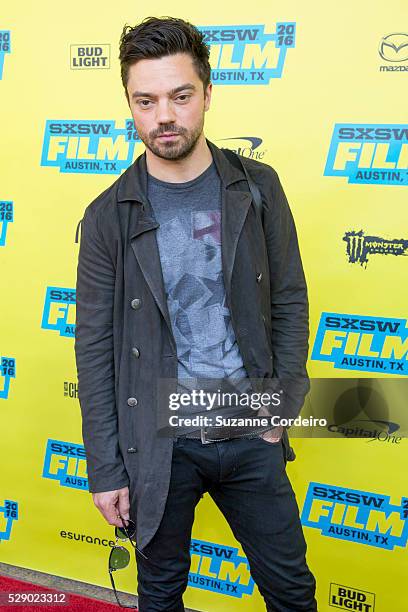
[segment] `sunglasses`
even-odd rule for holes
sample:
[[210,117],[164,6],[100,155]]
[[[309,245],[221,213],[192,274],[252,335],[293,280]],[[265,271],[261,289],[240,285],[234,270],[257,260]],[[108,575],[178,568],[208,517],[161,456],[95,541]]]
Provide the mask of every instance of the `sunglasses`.
[[136,608],[139,606],[127,606],[120,603],[116,589],[113,576],[113,572],[127,567],[130,561],[130,554],[127,548],[118,544],[119,540],[124,541],[128,540],[136,551],[146,560],[149,558],[141,552],[132,540],[136,532],[136,525],[132,520],[128,520],[127,527],[125,524],[125,519],[119,515],[122,521],[123,527],[115,527],[115,536],[116,540],[115,544],[111,549],[109,560],[109,574],[116,600],[119,606],[125,608]]

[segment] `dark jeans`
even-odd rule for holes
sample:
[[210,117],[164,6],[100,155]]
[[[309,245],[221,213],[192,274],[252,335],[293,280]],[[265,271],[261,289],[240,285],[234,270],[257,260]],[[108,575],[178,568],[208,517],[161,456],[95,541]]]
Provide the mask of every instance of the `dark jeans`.
[[[163,517],[157,532],[143,551],[148,557],[147,562],[137,553],[139,612],[184,612],[182,596],[188,584],[188,574],[190,567],[190,543],[195,507],[206,490],[225,517],[248,559],[251,575],[265,601],[267,612],[316,612],[315,579],[305,562],[306,546],[295,496],[286,472],[286,459],[282,442],[272,443],[256,438],[237,438],[203,445],[199,439],[178,438],[174,441],[170,487]],[[235,609],[232,596],[230,610]]]

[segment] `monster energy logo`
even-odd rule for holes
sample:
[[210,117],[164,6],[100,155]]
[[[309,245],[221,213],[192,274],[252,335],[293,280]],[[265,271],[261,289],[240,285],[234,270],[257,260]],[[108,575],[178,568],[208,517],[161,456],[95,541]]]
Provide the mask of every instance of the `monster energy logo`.
[[352,231],[345,233],[343,239],[347,244],[346,252],[350,263],[360,263],[361,266],[367,267],[368,259],[368,254],[397,255],[408,255],[408,240],[400,239],[386,239],[375,236],[365,236],[362,229],[358,232]]

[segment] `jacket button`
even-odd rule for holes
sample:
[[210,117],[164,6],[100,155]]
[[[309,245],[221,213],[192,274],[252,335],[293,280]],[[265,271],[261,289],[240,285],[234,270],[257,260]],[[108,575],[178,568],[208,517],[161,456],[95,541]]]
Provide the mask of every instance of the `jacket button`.
[[132,397],[129,397],[127,401],[128,406],[136,406],[138,402],[136,398]]
[[131,301],[131,307],[136,310],[137,309],[141,307],[141,299],[137,298],[136,298]]
[[130,453],[134,453],[138,452],[136,447],[131,447],[127,449],[127,452]]
[[138,348],[137,347],[133,347],[132,350],[132,354],[137,358],[141,357],[140,356],[140,352]]
[[261,272],[257,274],[256,277],[256,281],[259,283],[261,281],[262,277],[262,273]]

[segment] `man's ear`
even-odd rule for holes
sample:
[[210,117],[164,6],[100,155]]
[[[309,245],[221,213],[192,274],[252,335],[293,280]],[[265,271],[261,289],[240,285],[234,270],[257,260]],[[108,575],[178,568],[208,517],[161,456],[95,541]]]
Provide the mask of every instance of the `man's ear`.
[[210,106],[212,90],[212,83],[210,82],[207,87],[204,94],[204,110],[207,111],[209,110]]

